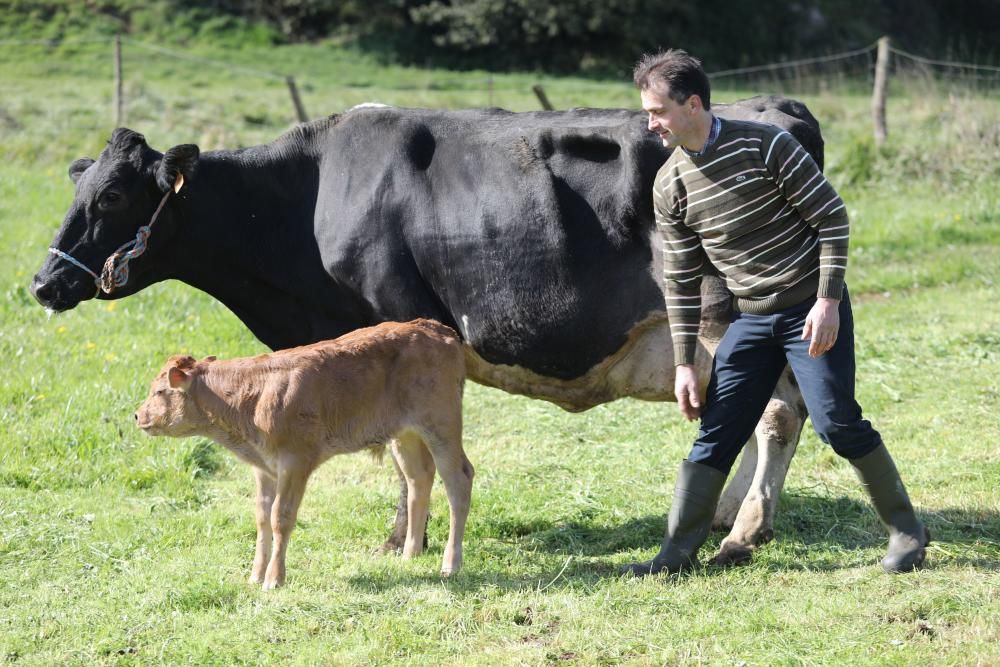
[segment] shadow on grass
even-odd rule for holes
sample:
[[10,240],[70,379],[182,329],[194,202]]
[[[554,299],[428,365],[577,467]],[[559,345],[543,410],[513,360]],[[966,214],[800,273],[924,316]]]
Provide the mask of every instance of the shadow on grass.
[[[489,566],[478,572],[468,567],[446,584],[454,592],[471,592],[486,586],[518,590],[554,587],[588,586],[604,579],[618,577],[619,567],[633,560],[653,557],[660,543],[665,525],[665,515],[646,515],[612,527],[588,519],[556,522],[535,518],[520,521],[479,517],[475,532],[466,536],[466,552],[480,548]],[[776,541],[758,548],[750,567],[768,572],[831,571],[870,566],[876,568],[887,541],[887,535],[868,504],[852,499],[783,494],[775,525]],[[1000,535],[1000,514],[994,512],[947,509],[920,511],[933,536],[924,569],[931,571],[938,567],[969,567],[988,572],[1000,572],[1000,544],[993,536]],[[435,575],[421,576],[383,571],[351,578],[350,583],[360,588],[380,590],[443,581]],[[703,563],[716,553],[726,532],[714,531],[700,553]],[[681,580],[689,576],[717,576],[728,568],[701,566],[693,572],[667,576]],[[513,567],[529,570],[522,575],[508,574]],[[531,567],[532,554],[537,554],[538,569]],[[441,546],[432,544],[432,553],[438,553]]]

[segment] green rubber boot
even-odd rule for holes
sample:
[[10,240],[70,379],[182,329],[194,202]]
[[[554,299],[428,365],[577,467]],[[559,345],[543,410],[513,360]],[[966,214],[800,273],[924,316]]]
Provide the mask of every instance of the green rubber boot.
[[675,486],[673,503],[668,517],[666,533],[659,553],[650,561],[625,565],[621,571],[622,575],[644,576],[665,571],[672,573],[695,566],[697,562],[697,552],[708,536],[714,515],[727,475],[712,467],[683,460]]
[[924,562],[927,544],[931,541],[930,532],[917,518],[896,467],[884,444],[880,444],[874,451],[860,458],[850,461],[865,488],[880,519],[889,532],[889,544],[887,554],[882,561],[883,569],[888,573],[904,573],[920,568]]

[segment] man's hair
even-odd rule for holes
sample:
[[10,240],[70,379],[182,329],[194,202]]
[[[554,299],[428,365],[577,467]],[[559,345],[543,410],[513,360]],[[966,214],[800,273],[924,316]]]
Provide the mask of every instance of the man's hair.
[[710,110],[710,86],[708,78],[701,65],[700,61],[681,49],[670,49],[653,54],[644,54],[635,66],[633,74],[635,85],[641,90],[646,90],[658,84],[664,84],[670,98],[679,104],[683,104],[693,94],[698,94],[706,110]]

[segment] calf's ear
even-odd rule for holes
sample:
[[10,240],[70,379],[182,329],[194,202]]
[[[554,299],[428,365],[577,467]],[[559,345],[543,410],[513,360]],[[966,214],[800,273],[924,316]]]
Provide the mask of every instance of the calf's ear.
[[189,181],[194,173],[200,153],[198,146],[193,144],[182,144],[169,149],[163,156],[156,168],[155,176],[160,189],[165,192],[174,186],[178,176],[182,176],[184,181]]
[[68,174],[72,182],[76,184],[82,175],[96,160],[87,157],[78,159],[71,164],[68,170]]
[[181,369],[176,367],[171,367],[168,372],[168,381],[171,388],[176,389],[187,390],[191,384],[191,377]]

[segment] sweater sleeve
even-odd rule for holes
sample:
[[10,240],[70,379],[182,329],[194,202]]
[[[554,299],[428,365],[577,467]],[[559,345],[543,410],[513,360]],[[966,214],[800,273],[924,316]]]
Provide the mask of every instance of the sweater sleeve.
[[804,221],[817,231],[819,248],[819,282],[817,297],[842,298],[847,261],[849,237],[849,223],[844,203],[808,153],[788,131],[781,131],[771,135],[771,142],[762,142],[761,150],[764,154],[765,166],[785,198],[796,210]]
[[694,364],[701,311],[701,297],[700,290],[705,257],[700,238],[684,224],[685,198],[677,185],[679,178],[669,185],[667,174],[661,173],[654,184],[653,199],[656,224],[663,241],[664,290],[666,301],[666,307],[673,344],[675,364]]

